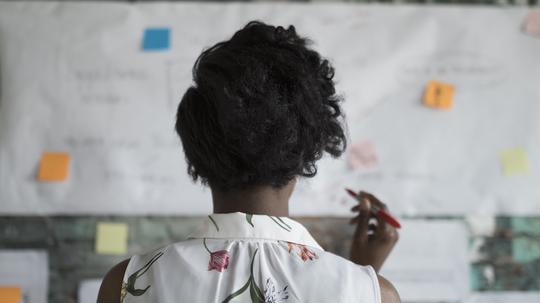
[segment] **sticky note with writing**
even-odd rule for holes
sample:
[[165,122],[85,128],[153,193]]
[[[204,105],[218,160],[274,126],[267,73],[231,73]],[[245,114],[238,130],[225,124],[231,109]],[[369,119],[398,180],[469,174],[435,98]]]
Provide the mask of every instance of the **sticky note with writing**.
[[127,251],[128,229],[128,225],[124,223],[120,223],[98,222],[96,230],[96,242],[95,244],[96,252],[100,254],[112,254],[121,255],[126,253]]
[[450,84],[445,83],[438,81],[428,81],[423,98],[423,102],[426,106],[439,109],[449,109],[452,107],[453,103],[454,86]]
[[0,284],[0,302],[5,303],[22,303],[22,294],[21,289],[20,287],[12,286],[1,286]]
[[536,9],[534,10],[530,10],[525,19],[524,25],[523,28],[526,33],[540,37],[540,9]]
[[523,174],[527,173],[529,169],[528,159],[526,151],[522,148],[515,148],[513,149],[503,150],[501,153],[501,163],[504,174],[508,176],[512,175]]
[[69,165],[70,157],[68,153],[60,152],[44,152],[42,155],[39,167],[38,176],[38,181],[63,181],[67,178],[69,169]]
[[376,166],[378,161],[374,146],[371,141],[362,141],[360,142],[354,143],[348,148],[347,153],[347,161],[350,167],[354,169],[362,169],[371,168]]
[[144,30],[142,48],[146,51],[165,50],[169,49],[170,45],[170,28],[148,28]]

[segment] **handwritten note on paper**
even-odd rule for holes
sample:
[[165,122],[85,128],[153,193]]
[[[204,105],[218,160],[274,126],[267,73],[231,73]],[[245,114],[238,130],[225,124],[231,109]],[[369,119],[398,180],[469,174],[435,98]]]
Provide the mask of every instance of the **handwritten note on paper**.
[[12,286],[0,286],[0,298],[2,303],[22,303],[22,294],[21,289],[20,287]]
[[128,225],[124,223],[118,223],[98,222],[96,230],[96,252],[99,254],[108,254],[121,255],[126,253],[127,251],[128,229]]
[[371,141],[363,141],[361,142],[355,143],[350,146],[347,151],[347,161],[350,167],[354,169],[361,169],[372,168],[376,166],[378,162],[378,158],[376,154],[375,147]]
[[170,28],[148,28],[144,30],[143,39],[143,43],[142,48],[146,51],[152,51],[165,50],[169,49],[170,45]]
[[390,280],[397,288],[403,301],[434,302],[459,302],[467,296],[469,284],[468,236],[464,223],[457,220],[404,220],[399,242],[382,268],[382,275]]
[[43,152],[39,167],[38,178],[39,181],[65,181],[68,175],[70,157],[68,153],[60,152]]
[[526,17],[524,24],[524,31],[529,34],[539,37],[540,37],[540,9],[535,9],[537,10],[531,10]]
[[509,149],[501,151],[501,164],[504,175],[509,176],[522,174],[526,174],[529,169],[528,157],[526,151],[522,148],[512,148],[514,149]]
[[441,109],[449,109],[452,107],[453,103],[454,86],[450,84],[445,83],[438,81],[428,81],[424,94],[423,99],[424,106],[425,105],[432,108]]

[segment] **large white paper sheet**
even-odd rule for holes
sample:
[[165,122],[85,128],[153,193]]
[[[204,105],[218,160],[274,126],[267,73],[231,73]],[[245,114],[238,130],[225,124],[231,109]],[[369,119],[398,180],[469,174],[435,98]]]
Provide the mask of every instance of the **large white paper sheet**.
[[7,285],[20,287],[22,291],[23,303],[47,303],[48,285],[48,256],[45,251],[35,250],[0,250],[0,285]]
[[101,279],[93,279],[89,280],[85,280],[80,283],[78,291],[78,303],[93,303],[97,302],[99,291],[102,281]]
[[498,292],[481,292],[472,294],[469,298],[462,302],[464,303],[536,303],[540,302],[540,292],[509,292],[502,291]]
[[[352,200],[345,196],[344,186],[372,191],[388,203],[396,214],[419,215],[507,214],[518,215],[540,214],[540,160],[540,84],[540,44],[536,38],[522,33],[521,26],[527,12],[526,8],[391,6],[346,4],[248,3],[108,3],[0,2],[0,54],[1,84],[0,127],[0,214],[174,214],[199,215],[211,212],[209,191],[191,183],[186,173],[183,153],[173,129],[176,106],[191,81],[191,67],[202,49],[229,37],[250,20],[257,19],[276,25],[294,24],[298,32],[313,38],[317,50],[331,59],[336,69],[337,90],[344,95],[350,143],[371,141],[377,153],[377,166],[368,170],[351,170],[344,160],[322,159],[317,178],[301,182],[292,197],[291,210],[292,215],[348,215]],[[40,155],[45,150],[70,152],[71,158],[69,180],[58,183],[38,183],[35,176]],[[454,108],[445,112],[422,107],[420,99],[426,82],[431,78],[455,84]],[[529,174],[505,177],[500,168],[500,150],[523,147],[529,155]],[[159,52],[141,52],[142,33],[146,27],[171,27],[171,50]]]
[[468,260],[467,231],[462,221],[438,220],[405,220],[400,231],[400,239],[381,270],[381,274],[394,284],[404,302],[458,302],[467,297],[469,290],[469,264]]

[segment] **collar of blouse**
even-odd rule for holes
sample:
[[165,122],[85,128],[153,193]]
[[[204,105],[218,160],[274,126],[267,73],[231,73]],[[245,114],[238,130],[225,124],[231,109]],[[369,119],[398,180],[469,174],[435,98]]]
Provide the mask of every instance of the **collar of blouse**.
[[245,213],[241,212],[236,212],[232,213],[217,213],[209,215],[203,220],[189,238],[211,238],[234,239],[254,239],[277,240],[285,241],[316,248],[323,249],[315,240],[302,224],[288,217],[283,217]]

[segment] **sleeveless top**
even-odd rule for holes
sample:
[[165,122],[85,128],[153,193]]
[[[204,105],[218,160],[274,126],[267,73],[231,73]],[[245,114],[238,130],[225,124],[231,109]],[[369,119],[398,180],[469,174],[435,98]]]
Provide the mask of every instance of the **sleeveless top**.
[[125,273],[121,292],[122,302],[126,303],[147,302],[179,303],[184,302],[212,302],[217,303],[236,302],[286,302],[323,303],[334,302],[381,303],[380,290],[376,273],[371,266],[361,266],[339,256],[323,250],[302,224],[289,218],[236,212],[224,214],[214,214],[202,219],[198,228],[187,240],[172,244],[147,254],[132,256]]

